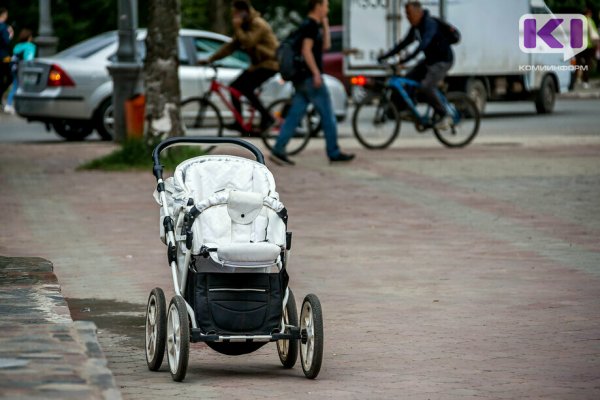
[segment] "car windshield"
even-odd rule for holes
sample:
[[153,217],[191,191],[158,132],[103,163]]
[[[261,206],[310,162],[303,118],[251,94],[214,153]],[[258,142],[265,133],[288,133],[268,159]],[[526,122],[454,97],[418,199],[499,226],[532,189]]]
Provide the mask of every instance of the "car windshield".
[[330,53],[334,53],[341,52],[342,50],[342,32],[340,31],[332,31],[331,34],[331,46],[329,50],[326,52]]
[[[194,40],[194,44],[196,51],[196,58],[199,60],[205,60],[224,44],[223,41],[210,38],[204,38],[196,37]],[[244,69],[248,67],[249,59],[247,55],[240,51],[234,51],[234,53],[229,56],[217,61],[217,64],[223,67]]]
[[117,32],[107,32],[84,41],[66,49],[56,54],[55,57],[62,58],[79,58],[84,59],[93,55],[107,46],[115,42],[117,37]]

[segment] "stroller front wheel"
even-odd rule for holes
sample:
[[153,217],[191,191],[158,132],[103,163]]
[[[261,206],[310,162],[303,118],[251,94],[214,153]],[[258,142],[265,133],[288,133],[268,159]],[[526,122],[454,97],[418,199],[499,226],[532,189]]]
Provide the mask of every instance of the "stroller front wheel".
[[317,296],[313,294],[309,294],[305,298],[302,305],[300,320],[300,328],[302,338],[300,344],[300,352],[302,368],[304,373],[307,378],[312,379],[316,378],[320,370],[322,363],[324,339],[322,312],[320,302]]
[[168,362],[171,374],[173,380],[179,382],[183,381],[186,375],[189,357],[190,336],[189,327],[189,321],[186,304],[182,296],[175,296],[171,301],[169,308],[167,326],[167,348]]
[[156,371],[160,369],[163,359],[165,351],[166,326],[167,322],[166,311],[166,303],[163,291],[157,287],[152,290],[148,298],[145,328],[146,332],[145,339],[145,347],[146,359],[149,370]]
[[[288,369],[293,368],[297,360],[298,354],[298,346],[299,348],[298,340],[279,340],[277,343],[278,354],[283,367]],[[298,314],[294,296],[292,290],[288,288],[288,298],[286,306],[284,310],[283,317],[285,324],[286,325],[298,326]]]

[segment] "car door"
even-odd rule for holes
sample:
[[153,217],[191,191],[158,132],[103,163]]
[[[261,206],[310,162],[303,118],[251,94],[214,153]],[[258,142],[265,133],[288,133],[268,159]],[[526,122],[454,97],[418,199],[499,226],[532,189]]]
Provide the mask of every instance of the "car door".
[[179,67],[180,90],[182,102],[191,97],[200,97],[204,92],[203,87],[198,75],[198,68],[190,45],[191,39],[189,36],[180,36],[178,41]]

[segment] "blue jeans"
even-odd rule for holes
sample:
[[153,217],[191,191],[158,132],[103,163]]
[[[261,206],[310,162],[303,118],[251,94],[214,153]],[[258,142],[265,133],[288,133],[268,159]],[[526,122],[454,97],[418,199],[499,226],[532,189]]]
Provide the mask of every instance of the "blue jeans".
[[13,80],[11,89],[8,94],[7,101],[7,105],[12,106],[13,106],[14,101],[14,97],[18,88],[19,83],[18,82],[18,75],[17,71],[13,70],[12,72]]
[[285,148],[305,114],[309,103],[312,103],[320,116],[326,142],[326,151],[329,158],[335,158],[341,153],[337,143],[337,125],[328,90],[324,82],[319,88],[314,88],[312,77],[306,79],[295,86],[295,90],[289,111],[282,126],[277,140],[273,150],[276,153],[285,154]]

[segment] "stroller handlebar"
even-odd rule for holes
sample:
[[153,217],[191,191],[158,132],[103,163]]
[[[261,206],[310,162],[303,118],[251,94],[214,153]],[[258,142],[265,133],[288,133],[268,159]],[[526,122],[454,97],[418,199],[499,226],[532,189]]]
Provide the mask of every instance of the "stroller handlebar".
[[153,164],[153,171],[157,180],[162,178],[163,167],[160,163],[160,153],[168,147],[179,144],[233,144],[244,148],[250,151],[255,157],[257,162],[264,165],[264,157],[261,151],[253,144],[238,138],[216,137],[190,136],[184,137],[172,137],[164,140],[157,145],[152,152]]

